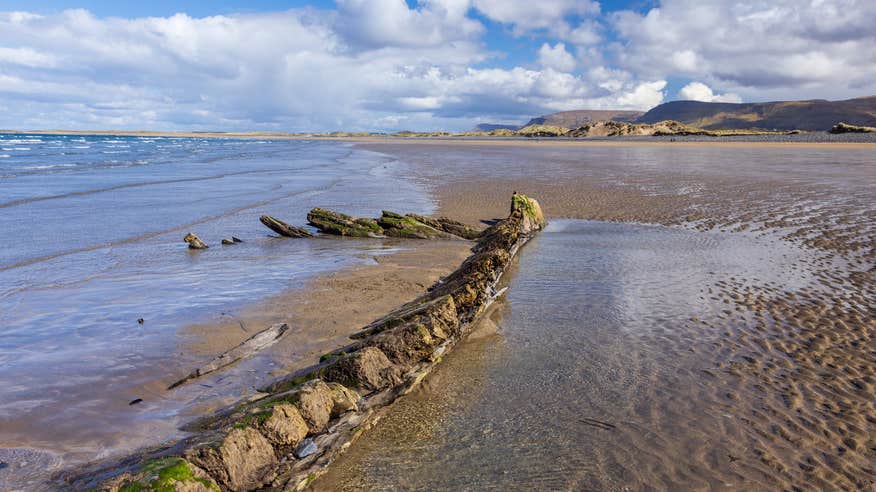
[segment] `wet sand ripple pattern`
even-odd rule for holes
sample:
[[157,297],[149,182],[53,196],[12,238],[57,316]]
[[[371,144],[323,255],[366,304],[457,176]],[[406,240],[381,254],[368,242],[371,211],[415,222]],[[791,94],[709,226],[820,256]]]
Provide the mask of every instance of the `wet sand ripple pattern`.
[[[672,380],[653,381],[651,396],[640,400],[644,427],[617,425],[614,436],[636,431],[648,439],[613,437],[610,441],[631,443],[628,459],[610,458],[603,449],[617,453],[617,446],[594,446],[590,461],[569,465],[567,469],[600,467],[604,477],[619,476],[641,488],[661,483],[664,487],[708,488],[736,482],[755,489],[832,490],[872,489],[876,483],[876,288],[876,199],[876,161],[871,150],[833,148],[822,150],[744,146],[729,151],[705,147],[564,149],[548,146],[466,147],[423,145],[370,147],[419,165],[441,197],[441,212],[471,220],[499,214],[499,198],[511,188],[544,197],[543,204],[549,216],[660,224],[758,238],[778,237],[801,256],[781,267],[797,281],[778,281],[752,273],[728,271],[698,285],[687,319],[649,332],[655,349],[677,356],[678,384],[694,382],[703,394],[674,395]],[[656,430],[671,428],[673,419],[688,421],[685,444]],[[578,487],[614,489],[620,483],[573,481]],[[531,449],[533,460],[550,461],[544,448]],[[693,353],[699,362],[686,364],[681,352]],[[714,418],[703,413],[718,410],[732,418]],[[618,395],[617,401],[636,400],[629,395]]]

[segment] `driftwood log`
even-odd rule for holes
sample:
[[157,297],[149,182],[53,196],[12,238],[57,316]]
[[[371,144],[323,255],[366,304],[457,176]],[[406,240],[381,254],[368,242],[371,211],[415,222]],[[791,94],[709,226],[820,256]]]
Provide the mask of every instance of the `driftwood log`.
[[167,389],[173,389],[192,380],[214,372],[226,367],[238,361],[249,357],[274,344],[286,333],[289,328],[287,324],[274,324],[268,328],[257,333],[238,345],[216,357],[206,364],[195,369],[185,377],[171,384]]
[[314,208],[308,215],[309,223],[324,233],[343,236],[364,237],[390,237],[428,239],[462,239],[471,240],[476,239],[480,236],[481,232],[460,222],[445,218],[434,218],[413,214],[402,215],[391,211],[382,211],[382,216],[376,219],[356,217],[320,208]]
[[[460,267],[414,301],[408,303],[357,332],[351,345],[322,357],[319,363],[273,382],[253,398],[186,427],[194,436],[166,447],[68,478],[66,485],[76,488],[97,488],[103,490],[256,490],[303,490],[364,431],[376,422],[394,400],[410,392],[463,336],[502,291],[496,287],[520,247],[546,224],[537,201],[514,193],[510,216],[491,226],[480,235],[471,255]],[[304,442],[316,445],[316,452],[306,455],[295,450]]]
[[273,217],[265,215],[262,215],[259,220],[267,227],[282,236],[298,238],[309,237],[314,236],[307,230],[290,225]]
[[[415,214],[402,215],[391,211],[382,211],[381,217],[374,219],[357,217],[321,208],[314,208],[307,215],[308,223],[324,234],[341,236],[379,238],[388,237],[427,239],[457,239],[474,240],[480,237],[480,231],[461,222],[443,217],[434,218]],[[265,226],[283,236],[290,237],[312,237],[311,233],[304,229],[290,225],[271,216],[263,215],[259,219]]]
[[314,208],[307,216],[308,223],[325,233],[344,236],[359,237],[384,237],[383,230],[374,219],[359,218],[336,212],[320,208]]

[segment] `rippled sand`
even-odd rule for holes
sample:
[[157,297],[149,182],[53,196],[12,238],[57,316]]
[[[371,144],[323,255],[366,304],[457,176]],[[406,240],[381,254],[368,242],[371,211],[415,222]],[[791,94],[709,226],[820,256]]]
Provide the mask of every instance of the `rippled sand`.
[[[649,234],[627,236],[622,248],[656,255],[652,264],[633,257],[595,261],[596,270],[610,263],[638,265],[641,272],[682,259],[658,282],[626,284],[626,297],[642,302],[648,309],[627,305],[607,312],[590,289],[577,300],[568,298],[581,285],[563,280],[581,270],[581,255],[567,255],[540,286],[529,285],[539,269],[537,251],[525,250],[519,277],[512,277],[506,311],[497,313],[498,336],[465,345],[448,358],[426,389],[391,412],[322,483],[324,487],[354,489],[495,488],[634,489],[872,489],[876,480],[876,376],[874,262],[876,153],[858,148],[825,149],[742,146],[728,150],[709,146],[665,149],[613,147],[586,151],[556,147],[510,148],[421,144],[369,147],[417,164],[440,195],[443,213],[475,220],[501,216],[507,195],[513,188],[540,198],[548,216],[662,224],[685,232],[698,255],[717,251],[709,241],[716,233],[749,256],[723,255],[714,270],[694,269],[696,275],[674,278],[696,255],[670,243],[647,241]],[[557,298],[579,303],[580,311],[546,310]],[[541,348],[554,345],[540,336],[568,341],[567,354]],[[611,270],[598,279],[605,287],[618,280]],[[584,267],[581,283],[592,278]]]

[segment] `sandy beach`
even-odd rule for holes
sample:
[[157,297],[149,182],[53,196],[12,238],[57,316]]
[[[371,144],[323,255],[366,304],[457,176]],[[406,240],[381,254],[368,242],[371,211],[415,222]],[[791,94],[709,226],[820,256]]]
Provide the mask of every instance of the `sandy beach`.
[[876,50],[876,0],[761,1],[573,0],[202,2],[9,1],[0,4],[0,270],[0,492],[337,491],[876,491]]
[[[709,481],[753,488],[865,488],[873,485],[876,355],[872,348],[876,319],[873,314],[876,212],[873,208],[874,164],[871,144],[687,143],[385,140],[369,139],[356,147],[404,164],[408,177],[423,185],[438,205],[438,213],[480,227],[508,213],[508,198],[514,189],[539,198],[549,218],[657,225],[696,235],[712,232],[743,238],[770,237],[796,259],[774,266],[790,277],[811,280],[803,289],[737,274],[687,286],[695,290],[684,322],[669,321],[664,334],[648,340],[659,360],[684,375],[683,391],[663,387],[666,381],[654,381],[648,400],[637,402],[637,410],[652,416],[650,433],[671,432],[674,437],[659,444],[644,441],[640,430],[605,444],[604,453],[620,462],[628,484],[686,487],[707,476]],[[315,363],[320,356],[348,343],[348,335],[421,293],[459,265],[470,252],[468,241],[384,241],[386,253],[368,256],[372,263],[315,277],[301,287],[248,304],[231,315],[221,311],[183,329],[176,350],[182,363],[155,371],[156,378],[126,391],[123,403],[143,394],[164,395],[164,388],[190,368],[230,348],[272,323],[291,322],[293,331],[269,350],[271,366],[254,368],[276,378]],[[484,353],[501,343],[503,320],[516,304],[500,303],[471,341],[424,388],[387,415],[385,427],[366,434],[360,449],[337,463],[320,487],[343,489],[390,488],[404,480],[392,471],[374,481],[367,474],[380,450],[398,443],[393,440],[444,420],[427,409],[465,407],[468,396],[482,394]],[[197,400],[182,416],[184,420],[221,408],[242,395],[235,393]],[[722,441],[739,443],[719,450],[702,441],[705,429],[718,424]],[[612,446],[640,450],[648,459],[615,458]],[[734,425],[713,421],[716,415],[732,415]],[[615,403],[636,401],[632,394],[616,396]],[[620,364],[622,351],[602,365]],[[559,477],[572,477],[571,470],[557,470]],[[612,487],[593,478],[595,488]],[[225,377],[211,378],[208,388]],[[613,353],[604,345],[594,351]]]
[[[656,164],[646,150],[641,160],[621,164],[593,155],[577,155],[558,145],[403,144],[367,145],[367,149],[390,154],[417,166],[438,195],[441,213],[474,223],[506,214],[506,195],[515,189],[540,198],[548,217],[658,224],[694,231],[722,231],[729,234],[771,237],[805,255],[781,268],[814,277],[812,286],[798,288],[739,275],[696,286],[701,294],[690,302],[690,318],[672,329],[694,337],[677,343],[671,349],[701,354],[692,366],[689,384],[706,387],[676,396],[709,403],[671,405],[666,412],[689,421],[676,429],[677,448],[664,447],[667,456],[631,463],[633,483],[686,487],[713,473],[725,482],[757,489],[869,489],[876,483],[874,438],[876,373],[874,298],[876,212],[873,208],[874,164],[871,155],[850,149],[813,156],[805,146],[789,155],[761,156],[757,144],[738,144],[732,167],[712,161],[714,147],[692,145]],[[385,429],[361,445],[365,450],[339,462],[323,484],[331,489],[387,488],[402,476],[381,467],[382,449],[416,440],[424,424],[412,424],[412,419],[442,419],[426,410],[445,406],[473,387],[456,382],[483,357],[474,350],[435,375],[436,382],[412,403],[403,404],[396,420],[387,416]],[[721,425],[718,433],[739,444],[719,457],[707,446],[690,456],[688,446],[703,438],[704,425]],[[731,416],[736,424],[706,424],[697,414]],[[666,404],[656,387],[651,414]],[[374,482],[364,478],[375,466],[382,470]],[[702,314],[697,306],[707,303],[716,307]],[[677,369],[684,372],[683,355],[678,358]],[[641,152],[628,147],[621,152]]]

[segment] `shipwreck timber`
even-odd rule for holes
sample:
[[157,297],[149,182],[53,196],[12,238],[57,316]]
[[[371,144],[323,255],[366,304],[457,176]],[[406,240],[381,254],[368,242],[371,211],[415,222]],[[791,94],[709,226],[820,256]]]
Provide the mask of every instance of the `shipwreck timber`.
[[[498,296],[497,285],[519,248],[547,224],[537,201],[514,192],[510,215],[477,235],[472,255],[456,270],[419,297],[354,333],[351,345],[323,357],[319,363],[268,385],[256,397],[218,414],[203,419],[187,428],[194,436],[154,452],[129,458],[110,467],[68,479],[71,487],[105,490],[303,490],[365,430],[378,420],[392,402],[414,389]],[[381,220],[361,219],[318,209],[319,213],[307,218],[312,224],[334,220],[343,221],[343,227],[366,236],[393,229],[391,221],[408,218],[433,230],[463,238],[467,227],[454,221],[384,214]],[[456,233],[446,231],[444,226],[456,228]]]

